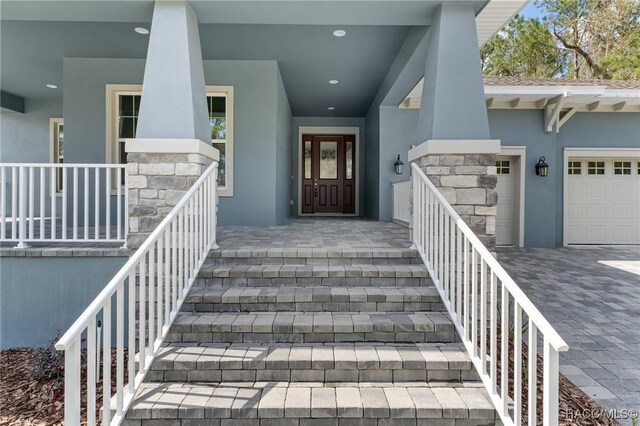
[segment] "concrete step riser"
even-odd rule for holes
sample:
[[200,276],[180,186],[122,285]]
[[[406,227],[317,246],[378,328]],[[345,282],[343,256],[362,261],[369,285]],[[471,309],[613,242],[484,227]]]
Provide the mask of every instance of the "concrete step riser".
[[496,413],[486,392],[476,387],[438,385],[433,387],[428,385],[397,386],[387,384],[361,387],[358,382],[332,385],[294,383],[289,385],[275,382],[263,382],[258,387],[249,382],[245,388],[237,385],[152,384],[127,414],[127,425],[146,426],[190,425],[253,426],[257,425],[284,426],[294,425],[303,426],[416,426],[420,425],[439,426],[467,426],[492,425],[497,423]]
[[371,265],[419,265],[423,264],[421,258],[417,257],[377,258],[370,257],[368,258],[327,258],[293,257],[288,258],[278,257],[230,257],[228,258],[209,258],[205,261],[205,265],[236,265],[240,264],[251,265],[296,265],[325,266]]
[[289,369],[264,369],[246,368],[239,366],[231,366],[218,369],[209,369],[205,370],[191,369],[189,365],[177,364],[173,370],[150,370],[145,378],[146,382],[190,382],[195,383],[275,381],[280,382],[321,382],[325,383],[356,382],[449,382],[474,381],[478,380],[478,376],[475,370],[453,369],[449,370],[420,368],[422,369],[377,369],[313,369],[309,368]]
[[185,419],[180,418],[176,419],[151,419],[147,420],[135,419],[127,419],[122,422],[121,426],[488,426],[501,425],[501,422],[497,423],[493,420],[485,419],[438,419],[426,418],[422,419],[392,418],[288,418],[215,419]]
[[343,333],[323,332],[293,333],[283,330],[279,331],[262,333],[256,332],[169,332],[166,339],[167,343],[278,343],[339,343],[372,342],[421,343],[448,343],[460,341],[454,330],[446,331],[420,332],[415,331],[393,332],[347,332]]
[[232,277],[227,278],[215,277],[203,277],[202,275],[196,280],[195,287],[205,287],[222,286],[226,288],[237,287],[269,287],[292,286],[334,286],[346,287],[377,286],[408,287],[429,286],[433,285],[430,278],[422,277],[405,277],[401,278],[387,277],[304,277],[272,278]]
[[446,312],[444,305],[440,302],[325,302],[305,302],[249,303],[212,303],[196,302],[194,303],[185,303],[182,307],[182,312],[414,312],[418,311],[425,312]]

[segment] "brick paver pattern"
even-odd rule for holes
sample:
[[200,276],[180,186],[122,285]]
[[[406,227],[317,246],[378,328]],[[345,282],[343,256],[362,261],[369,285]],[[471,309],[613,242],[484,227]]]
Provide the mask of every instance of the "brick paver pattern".
[[502,248],[498,250],[498,257],[501,263],[570,346],[570,350],[561,356],[561,373],[607,409],[640,409],[640,247],[570,247],[551,249],[526,249]]

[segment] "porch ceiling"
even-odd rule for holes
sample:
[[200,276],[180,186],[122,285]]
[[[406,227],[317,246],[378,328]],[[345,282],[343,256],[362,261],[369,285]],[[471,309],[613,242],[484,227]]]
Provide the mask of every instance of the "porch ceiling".
[[[364,116],[378,89],[412,27],[429,25],[429,16],[441,0],[300,0],[296,1],[202,0],[190,1],[199,17],[203,59],[256,60],[273,60],[278,62],[294,116]],[[132,31],[137,26],[149,27],[153,6],[152,0],[105,1],[101,0],[68,1],[40,0],[2,1],[1,49],[2,71],[0,83],[2,90],[28,98],[62,98],[62,58],[145,58],[149,38]],[[340,38],[333,37],[332,32],[338,28],[346,30],[347,36]],[[478,12],[487,2],[483,0],[475,2]],[[49,89],[44,86],[49,83],[57,85],[58,89]],[[331,79],[340,80],[338,85],[329,85]],[[479,38],[483,30],[479,21]],[[499,4],[506,0],[491,0]]]

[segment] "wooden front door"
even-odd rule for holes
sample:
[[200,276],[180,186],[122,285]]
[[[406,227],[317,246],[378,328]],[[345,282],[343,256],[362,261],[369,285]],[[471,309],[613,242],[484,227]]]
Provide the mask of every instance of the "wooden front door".
[[355,187],[356,183],[355,170],[355,135],[303,135],[301,148],[303,165],[302,170],[302,213],[307,214],[321,213],[328,214],[355,214]]

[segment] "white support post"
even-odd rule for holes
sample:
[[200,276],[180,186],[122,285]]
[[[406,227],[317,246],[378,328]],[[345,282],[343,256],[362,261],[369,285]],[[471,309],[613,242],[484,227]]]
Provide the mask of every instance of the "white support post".
[[544,343],[543,392],[543,426],[554,426],[558,424],[558,408],[559,386],[559,354],[545,337]]
[[[28,195],[27,192],[25,171],[25,167],[21,166],[19,170],[19,237],[19,241],[16,247],[23,249],[29,247],[26,243],[26,200]],[[18,225],[15,221],[11,224],[15,227]]]
[[65,417],[65,424],[72,425],[80,425],[81,418],[80,379],[81,358],[80,357],[80,337],[78,336],[73,342],[71,346],[65,351],[65,405],[64,409]]

